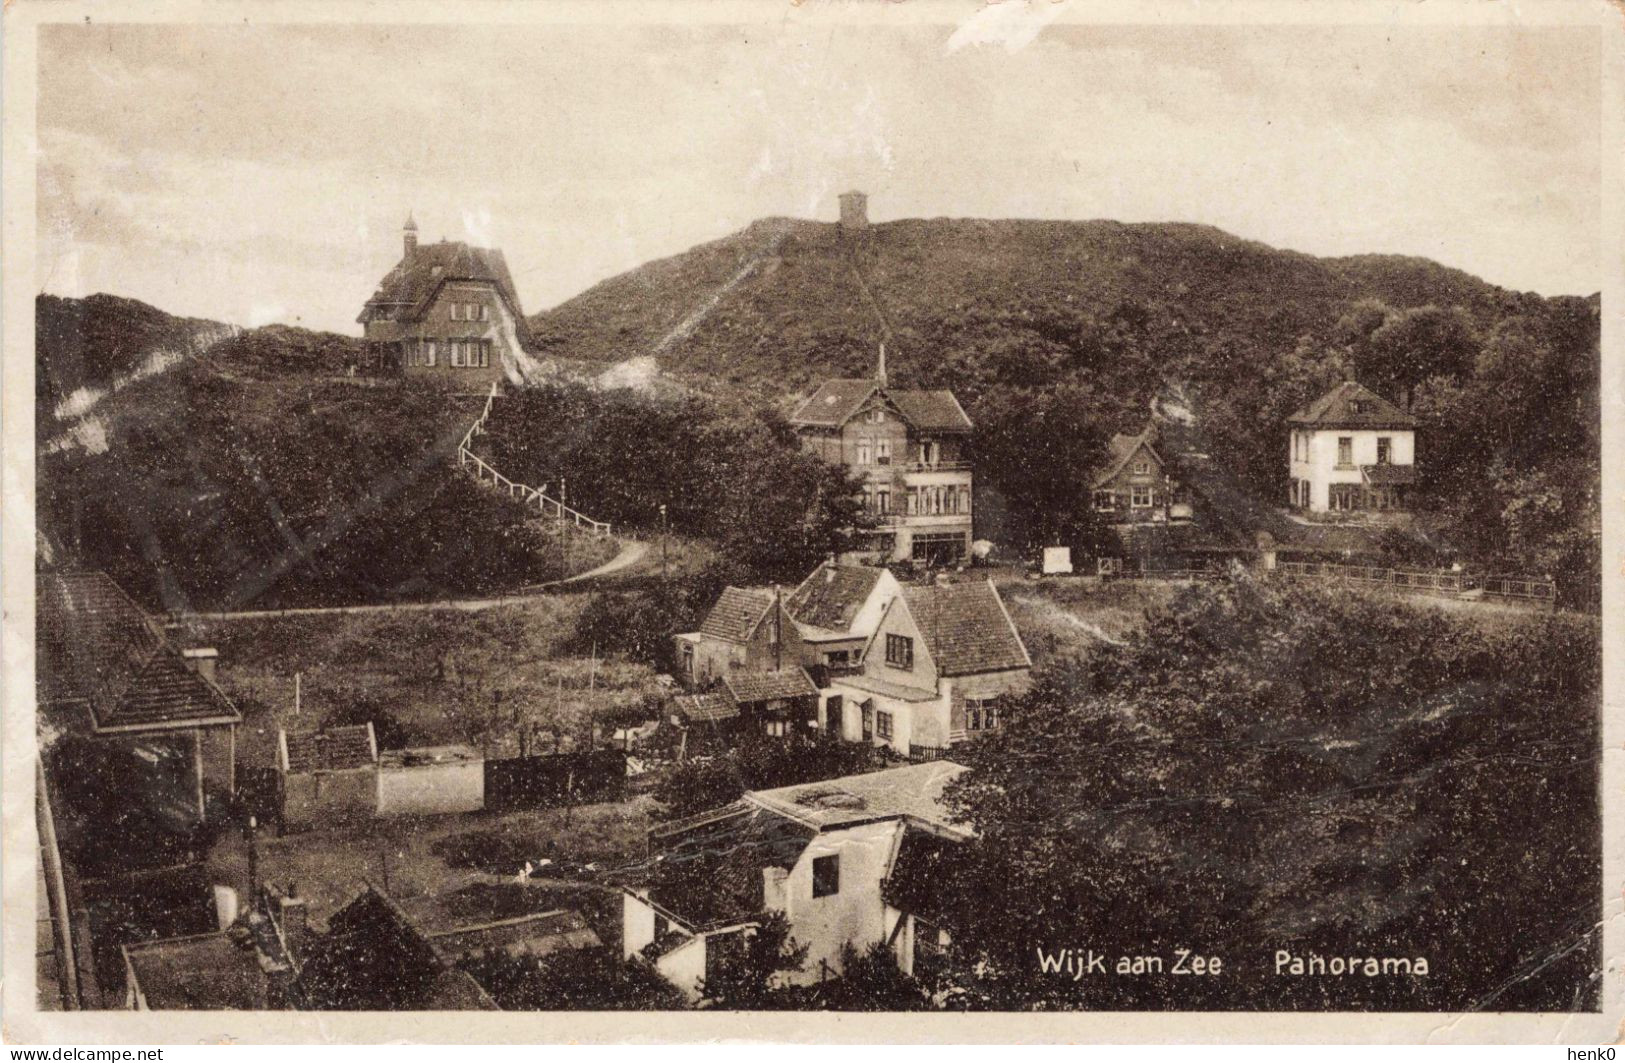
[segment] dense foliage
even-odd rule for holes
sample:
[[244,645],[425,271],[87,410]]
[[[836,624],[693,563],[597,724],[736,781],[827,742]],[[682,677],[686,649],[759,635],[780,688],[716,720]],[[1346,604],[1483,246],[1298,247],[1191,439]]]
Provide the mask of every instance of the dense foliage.
[[843,471],[804,452],[783,420],[768,415],[732,413],[697,397],[671,402],[649,399],[632,390],[600,391],[583,386],[554,385],[532,388],[500,402],[484,439],[498,466],[516,480],[566,493],[566,501],[597,519],[653,531],[666,526],[670,531],[708,537],[757,580],[798,580],[828,554],[850,548],[851,530],[862,524],[857,483]]
[[740,797],[747,790],[764,790],[873,771],[896,765],[885,750],[824,736],[808,737],[798,734],[786,740],[756,735],[746,737],[725,752],[709,758],[688,760],[666,773],[653,794],[664,805],[666,818],[678,818],[725,805]]
[[[1569,1010],[1597,1005],[1599,829],[1597,771],[1600,647],[1595,621],[1559,615],[1464,616],[1424,605],[1259,585],[1244,578],[1184,594],[1125,643],[1045,671],[999,733],[973,747],[969,774],[948,796],[979,832],[937,901],[954,930],[952,997],[965,1007],[1144,1007]],[[1276,972],[1277,949],[1307,955],[1427,958],[1428,975],[1289,977]],[[1038,953],[1069,949],[1108,956],[1113,974],[1044,973]],[[1177,949],[1223,958],[1222,978],[1175,974]],[[1119,956],[1163,956],[1163,974],[1117,975]]]
[[459,965],[473,976],[504,1011],[561,1010],[678,1010],[687,1004],[679,990],[643,960],[622,958],[612,949],[600,946],[580,949],[562,949],[542,957],[494,951],[472,956]]
[[[102,567],[149,607],[209,609],[345,603],[477,593],[557,576],[564,559],[520,507],[473,482],[452,465],[456,442],[477,411],[466,402],[432,389],[337,377],[331,354],[310,356],[298,330],[267,329],[231,336],[106,395],[75,423],[80,431],[40,453],[38,508],[41,530],[66,556]],[[60,299],[39,309],[54,331],[41,337],[40,371],[71,378],[53,367],[92,358],[91,340],[126,321],[128,300],[91,301],[65,320]],[[132,317],[131,333],[155,343],[186,333],[185,321],[159,328],[146,314]],[[127,350],[89,379],[99,380],[137,356]]]

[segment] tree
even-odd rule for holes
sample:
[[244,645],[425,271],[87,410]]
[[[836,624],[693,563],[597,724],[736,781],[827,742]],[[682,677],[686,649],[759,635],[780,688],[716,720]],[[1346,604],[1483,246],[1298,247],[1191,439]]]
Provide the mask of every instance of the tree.
[[544,957],[514,956],[504,951],[489,951],[465,960],[459,965],[473,976],[504,1010],[681,1010],[688,1005],[680,991],[644,961],[624,959],[607,947],[595,947],[559,950]]
[[715,961],[708,959],[707,973],[700,986],[701,999],[713,1007],[734,1010],[757,1010],[769,1005],[782,976],[802,970],[809,946],[800,944],[792,937],[789,921],[781,911],[760,912],[754,919],[754,928],[723,936],[713,935],[707,942],[708,950],[715,950]]
[[[1595,869],[1598,852],[1595,752],[1600,648],[1594,620],[1542,614],[1482,627],[1480,618],[1341,593],[1261,585],[1243,577],[1184,593],[1122,645],[1043,671],[997,733],[968,750],[970,770],[947,795],[978,833],[960,848],[944,923],[953,929],[951,981],[973,1007],[1463,1007],[1488,998],[1509,1007],[1567,1006],[1594,993],[1596,898],[1588,874],[1560,882],[1540,870],[1552,858]],[[1177,976],[1070,980],[1044,971],[1036,950],[1081,942],[1105,955],[1173,954],[1179,947],[1224,956],[1226,977],[1197,984]],[[1260,941],[1289,951],[1431,956],[1428,979],[1315,982],[1276,979]],[[1570,951],[1541,971],[1507,947],[1509,923],[1520,941],[1559,942]]]

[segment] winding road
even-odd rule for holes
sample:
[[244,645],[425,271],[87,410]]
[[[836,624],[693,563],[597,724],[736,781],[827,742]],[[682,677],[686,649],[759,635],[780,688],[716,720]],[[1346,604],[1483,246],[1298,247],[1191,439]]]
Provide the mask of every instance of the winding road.
[[620,551],[608,561],[591,569],[560,579],[526,586],[501,596],[380,604],[179,614],[177,620],[223,621],[288,617],[380,613],[398,613],[440,610],[478,611],[499,606],[518,604],[556,588],[632,569],[649,557],[649,544],[645,541],[622,539]]

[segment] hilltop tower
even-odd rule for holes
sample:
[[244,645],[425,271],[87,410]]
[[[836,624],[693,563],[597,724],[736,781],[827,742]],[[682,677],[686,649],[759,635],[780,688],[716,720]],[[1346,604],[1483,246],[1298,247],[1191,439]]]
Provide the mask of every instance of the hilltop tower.
[[850,191],[839,195],[840,213],[840,224],[843,231],[856,232],[868,228],[867,207],[867,194],[859,191]]

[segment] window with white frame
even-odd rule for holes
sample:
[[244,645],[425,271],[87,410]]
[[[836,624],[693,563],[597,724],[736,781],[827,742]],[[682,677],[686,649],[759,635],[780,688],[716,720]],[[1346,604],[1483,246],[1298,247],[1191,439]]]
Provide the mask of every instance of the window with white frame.
[[1150,462],[1145,460],[1139,460],[1134,463],[1133,468],[1134,475],[1146,475],[1150,473],[1151,469]]
[[1116,508],[1116,494],[1110,490],[1095,490],[1093,494],[1093,505],[1096,510],[1110,510]]
[[876,714],[876,733],[878,737],[889,740],[894,736],[893,713],[880,709]]
[[880,465],[889,465],[891,457],[890,439],[880,438],[875,440],[875,449],[876,463]]
[[1132,488],[1131,505],[1135,508],[1149,508],[1153,502],[1153,492],[1149,486],[1135,486]]
[[857,461],[859,465],[868,465],[872,463],[873,455],[873,441],[867,438],[859,440],[857,444]]

